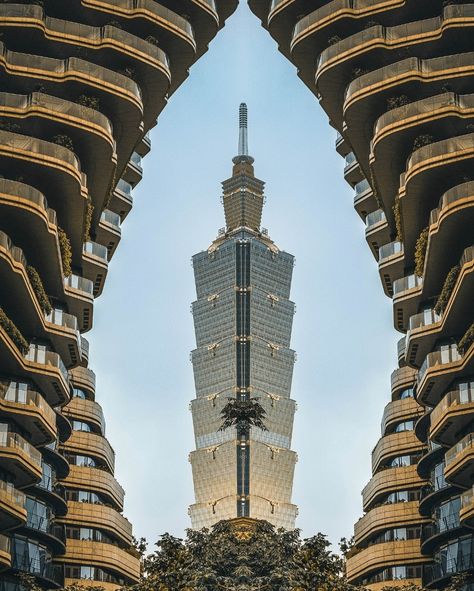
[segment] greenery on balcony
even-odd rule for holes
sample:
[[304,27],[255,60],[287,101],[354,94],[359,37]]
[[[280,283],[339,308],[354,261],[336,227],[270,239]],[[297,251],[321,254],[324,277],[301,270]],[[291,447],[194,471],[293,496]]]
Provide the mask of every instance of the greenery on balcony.
[[73,152],[74,150],[74,145],[72,139],[68,136],[64,134],[57,134],[51,138],[52,143],[54,143],[67,149]]
[[87,202],[85,214],[83,233],[83,240],[86,242],[91,240],[90,230],[91,230],[92,221],[94,209],[91,198],[89,198]]
[[413,147],[412,150],[414,151],[420,148],[428,145],[434,142],[434,138],[432,135],[428,134],[423,134],[416,137],[413,143]]
[[62,228],[58,227],[58,237],[62,263],[64,277],[69,277],[72,272],[72,250],[70,241],[66,233]]
[[223,431],[235,425],[238,430],[242,430],[248,432],[252,426],[262,429],[263,431],[267,431],[264,420],[266,413],[262,406],[258,403],[258,399],[240,400],[236,398],[228,398],[228,402],[221,411],[223,422],[219,430]]
[[463,356],[469,349],[474,342],[474,322],[469,328],[461,339],[458,344],[458,350]]
[[415,247],[415,274],[419,277],[423,276],[424,265],[426,256],[429,234],[429,227],[422,230],[417,240]]
[[461,269],[460,265],[456,265],[449,271],[446,278],[441,292],[436,303],[434,310],[436,314],[441,315],[445,310],[455,285]]
[[42,310],[45,314],[49,314],[52,310],[52,306],[44,288],[43,283],[36,269],[32,265],[27,265],[26,269],[31,285],[34,291],[39,303]]
[[410,98],[406,95],[402,94],[402,95],[393,96],[388,98],[387,101],[387,111],[389,111],[406,105],[410,103]]
[[400,201],[399,197],[396,197],[393,207],[393,211],[395,222],[397,234],[395,239],[403,243],[403,232],[402,225],[401,210]]
[[78,97],[77,102],[80,105],[86,107],[91,108],[98,111],[100,110],[100,99],[97,97],[90,95],[83,94]]
[[29,348],[29,344],[18,328],[16,326],[10,319],[6,314],[2,308],[0,308],[0,325],[11,339],[19,351],[24,355],[28,354]]

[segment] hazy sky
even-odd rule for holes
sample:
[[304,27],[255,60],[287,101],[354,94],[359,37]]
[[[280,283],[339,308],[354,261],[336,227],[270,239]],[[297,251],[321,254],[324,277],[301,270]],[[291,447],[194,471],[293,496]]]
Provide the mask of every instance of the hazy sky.
[[237,109],[242,100],[249,104],[250,152],[255,158],[256,175],[266,182],[267,201],[262,222],[281,249],[296,255],[292,298],[297,304],[292,346],[298,353],[292,396],[298,403],[292,448],[299,454],[293,496],[301,511],[297,523],[306,537],[321,530],[334,542],[352,534],[353,522],[362,514],[360,491],[370,476],[370,453],[379,435],[382,410],[389,398],[389,374],[396,366],[396,334],[392,328],[391,303],[383,294],[375,262],[364,239],[364,226],[352,207],[353,193],[343,179],[343,161],[334,150],[335,134],[315,99],[243,2],[170,102],[152,133],[153,150],[144,161],[144,179],[134,193],[134,208],[122,227],[122,242],[111,264],[105,291],[96,303],[94,329],[91,334],[91,367],[97,372],[97,398],[105,410],[108,436],[116,452],[116,475],[126,491],[126,514],[133,523],[136,536],[145,536],[153,543],[165,530],[180,536],[190,524],[187,509],[194,499],[188,454],[194,447],[189,401],[195,396],[189,353],[195,346],[190,305],[195,295],[190,256],[208,246],[224,223],[220,182],[231,175],[231,160],[237,151]]

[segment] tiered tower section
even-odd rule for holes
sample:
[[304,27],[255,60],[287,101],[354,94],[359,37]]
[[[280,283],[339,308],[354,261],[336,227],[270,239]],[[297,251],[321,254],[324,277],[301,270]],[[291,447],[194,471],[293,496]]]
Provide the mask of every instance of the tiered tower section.
[[281,0],[248,2],[278,44],[280,49],[297,67],[300,78],[313,91],[339,133],[335,149],[346,159],[345,178],[355,191],[354,207],[366,224],[366,240],[378,264],[383,290],[393,302],[395,328],[403,334],[398,346],[398,368],[392,376],[392,397],[383,416],[382,437],[373,452],[373,477],[363,492],[365,516],[355,525],[355,546],[346,566],[350,581],[367,583],[372,588],[412,581],[436,588],[445,587],[455,573],[474,573],[474,444],[474,333],[473,316],[474,286],[472,282],[474,243],[474,3],[458,0]]
[[120,240],[122,223],[132,208],[132,188],[142,179],[141,159],[150,149],[148,134],[171,93],[183,82],[191,65],[200,56],[236,6],[237,0],[35,0],[0,4],[0,504],[0,591],[15,591],[19,586],[18,571],[34,575],[39,585],[50,588],[82,580],[110,589],[138,580],[139,562],[133,549],[131,525],[122,515],[124,492],[114,477],[114,453],[106,437],[102,409],[95,399],[95,375],[89,368],[89,346],[83,335],[92,327],[94,299],[101,295],[110,261]]
[[[193,257],[197,297],[192,307],[195,328],[197,349],[192,352],[196,396],[191,405],[197,449],[191,455],[196,502],[189,508],[193,529],[208,527],[221,520],[242,517],[263,519],[286,529],[294,529],[297,507],[291,503],[294,468],[297,458],[291,447],[291,442],[295,403],[290,397],[295,352],[290,349],[294,304],[289,300],[294,258],[279,250],[260,226],[264,197],[264,183],[254,177],[253,162],[247,151],[247,108],[241,104],[239,154],[235,159],[232,177],[223,183],[223,201],[227,226],[207,250]],[[266,412],[265,423],[267,431],[253,426],[248,433],[239,426],[220,431],[223,420],[221,413],[228,400],[247,401],[256,399]]]

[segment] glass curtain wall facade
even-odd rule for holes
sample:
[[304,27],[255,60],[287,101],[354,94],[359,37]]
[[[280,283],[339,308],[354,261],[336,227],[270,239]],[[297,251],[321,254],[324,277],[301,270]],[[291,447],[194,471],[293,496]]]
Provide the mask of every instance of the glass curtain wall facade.
[[372,453],[372,478],[362,492],[364,515],[355,526],[355,544],[346,563],[349,580],[377,589],[389,584],[422,583],[431,588],[444,588],[456,573],[474,574],[473,530],[474,520],[474,323],[473,309],[474,195],[474,102],[474,3],[462,0],[311,0],[249,0],[249,5],[278,44],[280,51],[297,66],[299,76],[316,96],[337,132],[336,149],[345,159],[344,177],[354,190],[354,208],[365,223],[365,237],[378,266],[383,292],[392,300],[394,328],[401,333],[389,400],[382,419],[382,436]]
[[[290,395],[295,353],[289,348],[295,307],[289,298],[294,261],[293,256],[279,249],[260,226],[264,197],[264,183],[254,177],[252,158],[244,153],[234,159],[233,177],[223,183],[223,200],[227,225],[207,250],[195,255],[193,261],[197,298],[192,306],[197,348],[191,353],[197,397],[191,402],[196,448],[190,455],[195,489],[195,503],[189,508],[193,529],[208,527],[221,520],[239,517],[265,519],[279,527],[293,530],[297,511],[291,500],[293,478],[296,455],[291,449],[291,442],[295,404]],[[267,431],[252,426],[248,435],[235,427],[220,431],[223,420],[221,412],[228,401],[235,398],[242,401],[256,399],[266,412],[264,421]]]
[[150,151],[149,133],[168,98],[188,76],[189,67],[201,56],[238,3],[234,0],[19,0],[0,2],[0,263],[0,591],[19,590],[18,572],[31,573],[40,587],[53,588],[76,582],[112,589],[138,581],[141,566],[132,542],[132,526],[122,514],[124,492],[114,476],[114,451],[105,436],[105,422],[100,404],[96,401],[95,374],[89,367],[90,353],[85,333],[92,328],[94,299],[101,296],[111,260],[121,239],[121,226],[133,206],[132,191],[142,177],[141,159]]

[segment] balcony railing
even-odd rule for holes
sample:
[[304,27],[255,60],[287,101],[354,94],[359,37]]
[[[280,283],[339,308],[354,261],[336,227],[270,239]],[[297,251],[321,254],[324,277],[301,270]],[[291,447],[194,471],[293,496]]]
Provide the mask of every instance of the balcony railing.
[[400,294],[406,291],[413,289],[422,285],[423,283],[423,278],[416,275],[415,273],[411,275],[402,278],[396,279],[393,283],[393,295],[395,296]]
[[435,425],[450,408],[460,406],[460,412],[462,409],[463,405],[467,405],[474,404],[474,389],[470,388],[464,390],[454,390],[447,393],[437,406],[433,410],[431,414],[431,425]]
[[366,219],[366,223],[367,229],[368,230],[373,226],[380,223],[385,222],[386,222],[386,217],[385,212],[381,209],[379,209],[367,215]]
[[351,152],[345,156],[345,166],[344,170],[345,172],[357,164],[357,160],[355,154]]
[[474,505],[474,487],[471,488],[471,489],[463,493],[461,497],[461,508],[463,508],[464,509]]
[[84,253],[100,259],[104,261],[104,262],[108,262],[108,252],[107,247],[92,241],[86,241],[83,246],[83,251]]
[[36,189],[26,184],[17,181],[13,181],[8,179],[0,178],[0,192],[6,194],[21,198],[31,202],[38,206],[46,212],[49,222],[57,226],[57,219],[55,210],[49,208],[47,201],[43,194]]
[[384,245],[379,248],[379,263],[394,256],[404,253],[404,248],[403,244],[399,241],[395,241]]
[[40,468],[41,468],[41,453],[33,446],[18,434],[10,431],[0,431],[0,448],[10,448],[17,449],[29,456],[30,460]]
[[118,230],[120,230],[121,220],[120,215],[107,209],[106,209],[102,212],[101,217],[101,221],[105,221],[104,222],[113,226]]
[[[55,413],[51,406],[46,401],[43,396],[28,386],[26,387],[19,387],[20,383],[7,380],[0,379],[0,399],[10,402],[27,406],[34,406],[40,410],[42,414],[46,417],[49,423],[54,425],[56,424]],[[26,386],[25,384],[21,384],[21,386]]]
[[440,315],[436,313],[434,309],[427,309],[420,313],[415,315],[411,316],[409,320],[409,332],[419,328],[431,325],[438,323],[441,319]]
[[420,384],[424,378],[426,373],[429,369],[438,365],[442,365],[451,363],[460,360],[461,356],[456,345],[453,344],[439,351],[435,351],[428,354],[417,375],[417,383]]
[[455,461],[458,456],[462,454],[465,450],[474,448],[474,433],[469,433],[460,440],[457,444],[447,451],[445,455],[445,459],[446,465],[448,465]]
[[78,324],[77,319],[74,315],[67,313],[60,309],[53,309],[49,314],[45,316],[47,321],[58,326],[64,327],[73,330],[78,331]]
[[91,296],[93,295],[93,282],[86,278],[72,274],[64,279],[65,286],[69,287],[76,290],[83,292]]
[[51,366],[58,369],[61,373],[66,383],[69,383],[69,379],[68,372],[60,356],[55,352],[46,350],[42,347],[35,344],[30,344],[30,348],[25,358],[33,362],[47,366]]
[[11,503],[24,509],[26,502],[26,495],[21,491],[15,488],[13,484],[0,479],[0,494],[4,497],[8,498]]

